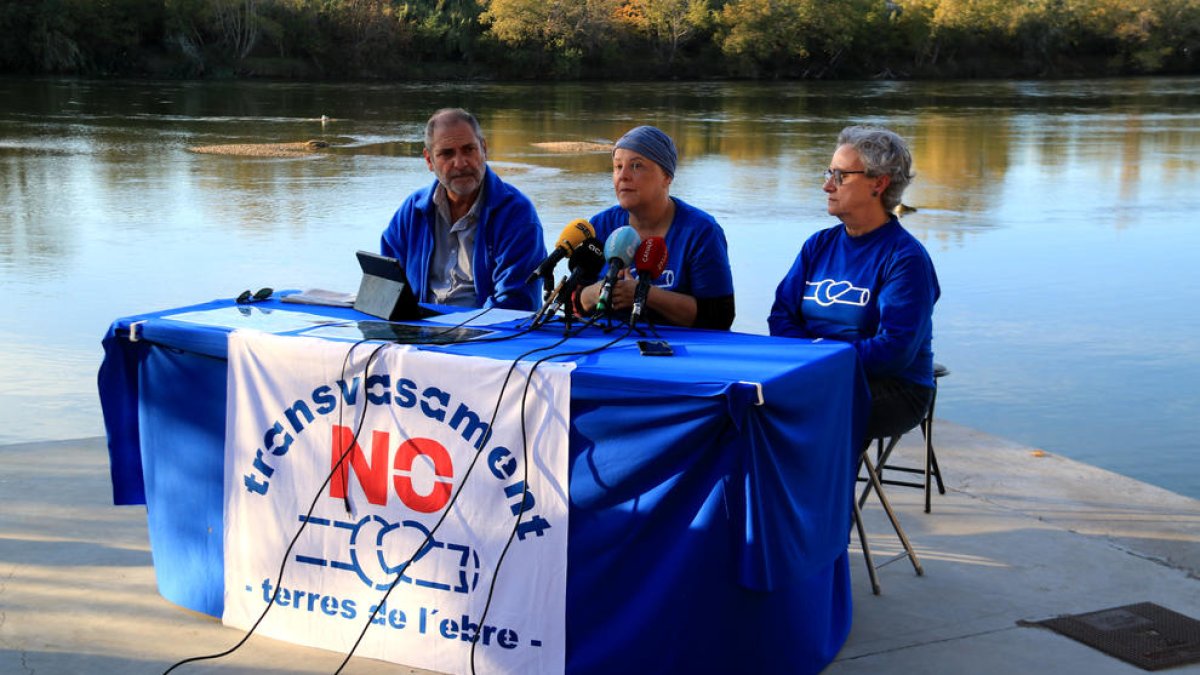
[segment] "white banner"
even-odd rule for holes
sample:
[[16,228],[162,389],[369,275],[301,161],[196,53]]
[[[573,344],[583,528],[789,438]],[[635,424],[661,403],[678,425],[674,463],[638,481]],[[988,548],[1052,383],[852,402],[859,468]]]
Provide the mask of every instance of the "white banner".
[[[396,345],[360,344],[236,331],[230,335],[225,470],[225,624],[247,629],[278,593],[257,634],[345,653],[352,647],[374,611],[375,616],[355,654],[450,673],[471,673],[471,643],[475,640],[474,670],[483,673],[550,673],[564,670],[568,503],[567,466],[570,364],[539,365],[525,395],[530,362],[513,371],[497,409],[497,401],[511,362],[426,352]],[[495,576],[491,606],[483,612]]]

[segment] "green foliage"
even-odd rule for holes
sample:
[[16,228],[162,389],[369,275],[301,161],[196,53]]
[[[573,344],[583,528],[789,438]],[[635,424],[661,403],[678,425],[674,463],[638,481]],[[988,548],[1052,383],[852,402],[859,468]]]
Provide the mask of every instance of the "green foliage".
[[40,0],[0,0],[0,72],[24,74],[335,77],[339,78],[490,77],[560,78],[733,77],[802,78],[859,77],[988,77],[1184,73],[1200,71],[1200,0],[745,0]]
[[583,74],[585,64],[596,61],[619,37],[618,13],[621,7],[621,0],[487,0],[487,10],[479,17],[490,34],[503,44],[524,52],[512,62],[525,76],[539,77],[548,73],[560,77],[577,77]]
[[[235,73],[243,62],[259,44],[263,31],[262,5],[267,4],[258,0],[163,0],[164,11],[165,47],[185,64],[189,75],[204,75],[211,71]],[[268,20],[267,25],[274,27]]]
[[706,0],[627,0],[617,11],[618,21],[634,35],[649,42],[660,60],[665,60],[668,70],[672,67],[680,50],[712,27],[714,18]]
[[819,0],[736,0],[725,5],[720,14],[718,39],[725,53],[735,58],[747,74],[794,77],[824,77],[834,74],[844,60],[851,56],[875,34],[873,26],[882,20],[883,4],[872,0],[844,0],[838,3],[823,2]]
[[460,59],[469,62],[476,58],[480,39],[483,29],[479,19],[483,9],[476,0],[438,0],[434,2],[409,3],[416,28],[417,45],[421,58],[428,60],[456,61]]
[[1114,70],[1124,72],[1149,73],[1162,72],[1171,63],[1170,70],[1180,69],[1195,72],[1197,50],[1200,46],[1200,3],[1195,0],[1163,0],[1152,2],[1145,0],[1095,0],[1094,18],[1098,30],[1114,37],[1109,65]]

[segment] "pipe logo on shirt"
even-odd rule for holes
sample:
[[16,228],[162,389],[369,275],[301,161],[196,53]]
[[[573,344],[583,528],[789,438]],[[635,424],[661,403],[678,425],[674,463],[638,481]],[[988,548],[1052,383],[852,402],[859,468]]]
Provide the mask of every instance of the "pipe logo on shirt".
[[652,281],[652,284],[661,288],[671,289],[675,283],[675,271],[670,269],[664,269],[660,276]]
[[836,281],[832,279],[825,279],[818,282],[806,282],[806,290],[803,300],[812,300],[825,307],[835,304],[847,304],[857,306],[866,306],[870,298],[870,289],[855,287],[850,281]]

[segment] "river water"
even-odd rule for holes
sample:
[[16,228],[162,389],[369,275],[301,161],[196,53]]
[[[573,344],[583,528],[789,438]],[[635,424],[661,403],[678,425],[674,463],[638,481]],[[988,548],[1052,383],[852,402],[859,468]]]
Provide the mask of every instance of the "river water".
[[[353,250],[376,248],[380,231],[405,195],[432,179],[419,156],[424,119],[436,107],[467,106],[485,125],[493,168],[528,194],[538,208],[550,243],[566,223],[614,204],[606,152],[559,152],[538,143],[610,142],[636,124],[657,124],[674,137],[682,155],[672,193],[714,214],[727,232],[737,297],[736,330],[763,334],[774,290],[807,235],[835,223],[825,214],[821,182],[838,130],[848,123],[883,123],[911,140],[918,176],[904,200],[918,209],[902,221],[930,250],[944,291],[935,313],[935,355],[953,372],[940,383],[939,416],[1200,498],[1200,473],[1194,470],[1200,373],[1200,230],[1190,221],[1200,210],[1200,78],[1049,82],[542,84],[366,84],[37,81],[0,80],[0,372],[0,444],[103,434],[95,383],[104,331],[119,316],[191,304],[262,287],[355,290],[359,276]],[[318,139],[331,145],[298,159],[194,153],[196,147],[240,143],[289,143]]]

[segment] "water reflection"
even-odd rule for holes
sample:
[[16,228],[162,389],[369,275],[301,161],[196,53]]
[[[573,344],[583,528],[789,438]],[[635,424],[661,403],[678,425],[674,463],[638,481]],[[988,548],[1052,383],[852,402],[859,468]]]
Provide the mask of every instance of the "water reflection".
[[[484,121],[493,168],[531,195],[551,239],[572,218],[588,216],[613,203],[608,152],[557,153],[537,144],[570,141],[610,143],[635,124],[654,123],[675,137],[682,158],[672,193],[713,213],[727,231],[738,297],[737,330],[762,333],[775,287],[808,234],[830,224],[820,184],[838,131],[849,122],[885,123],[911,140],[918,176],[904,201],[919,209],[903,221],[931,249],[945,292],[936,314],[935,352],[953,371],[939,398],[939,412],[952,419],[1200,496],[1200,481],[1171,470],[1194,446],[1182,421],[1200,402],[1193,383],[1200,375],[1200,318],[1186,310],[1200,301],[1200,288],[1191,258],[1200,238],[1190,222],[1200,203],[1193,186],[1200,174],[1200,80],[1181,78],[1066,82],[561,84],[461,84],[163,83],[0,80],[0,286],[6,309],[0,353],[14,391],[25,392],[1,405],[0,442],[101,434],[94,384],[99,336],[117,316],[197,302],[260,286],[353,289],[358,278],[350,250],[375,247],[384,224],[408,192],[433,180],[420,156],[425,118],[436,107],[465,105]],[[203,145],[307,142],[325,140],[330,147],[301,159],[200,155],[189,149]],[[31,430],[20,421],[52,411],[57,422]],[[26,369],[37,353],[54,364]]]
[[70,176],[63,174],[65,159],[58,153],[35,152],[27,154],[0,155],[0,183],[5,198],[0,204],[0,268],[7,272],[24,266],[30,275],[44,274],[56,261],[70,258],[76,241],[71,235],[71,227],[64,231],[56,227],[50,215],[62,195],[47,188]]

